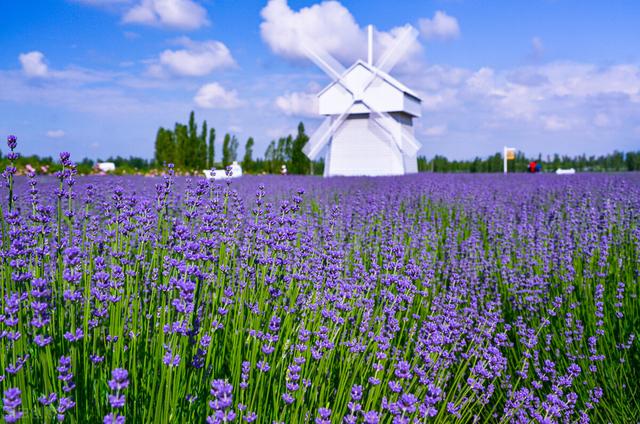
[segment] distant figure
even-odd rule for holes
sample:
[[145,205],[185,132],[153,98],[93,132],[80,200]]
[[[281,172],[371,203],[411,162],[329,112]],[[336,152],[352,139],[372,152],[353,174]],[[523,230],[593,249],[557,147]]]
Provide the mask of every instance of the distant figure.
[[532,160],[529,164],[528,169],[529,173],[536,173],[537,171],[537,166],[538,166],[537,162],[533,161]]
[[537,173],[541,172],[542,168],[540,163],[536,163],[535,172]]
[[280,170],[281,175],[287,175],[287,168],[285,164],[284,163],[281,167],[281,172]]

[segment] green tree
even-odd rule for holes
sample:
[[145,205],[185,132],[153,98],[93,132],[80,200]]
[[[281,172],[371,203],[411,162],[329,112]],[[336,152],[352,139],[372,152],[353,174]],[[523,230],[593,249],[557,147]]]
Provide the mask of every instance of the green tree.
[[201,170],[206,168],[207,166],[207,123],[204,119],[202,127],[201,134],[198,138],[197,147],[198,145],[197,164],[197,169]]
[[207,166],[208,168],[212,168],[216,165],[214,165],[215,155],[215,129],[211,128],[209,132],[209,138],[207,159]]
[[268,146],[265,152],[266,171],[269,173],[273,173],[275,169],[276,153],[276,145],[275,140],[272,140]]
[[184,159],[184,166],[191,169],[196,165],[198,148],[197,149],[198,140],[197,129],[197,125],[195,121],[195,116],[194,111],[191,110],[188,125],[188,135]]
[[223,140],[222,153],[222,163],[224,167],[228,166],[231,162],[231,135],[228,133],[226,133]]
[[243,168],[245,171],[249,171],[252,169],[253,165],[253,161],[252,156],[253,152],[254,140],[252,137],[249,137],[245,145],[245,151],[242,163]]
[[188,131],[187,126],[176,122],[175,131],[174,129],[175,138],[176,152],[174,156],[175,166],[180,169],[183,169],[187,167],[188,149],[189,142]]
[[235,135],[234,134],[231,138],[229,145],[229,164],[237,160],[237,153],[239,145],[239,141]]
[[291,148],[291,159],[290,172],[296,174],[305,174],[311,171],[310,166],[310,161],[303,151],[302,151],[309,139],[305,132],[304,124],[301,121],[298,126],[296,138],[293,140]]
[[160,127],[157,133],[155,143],[155,153],[154,157],[155,161],[158,166],[163,166],[163,164],[169,162],[169,155],[173,152],[169,152],[172,136],[171,132]]

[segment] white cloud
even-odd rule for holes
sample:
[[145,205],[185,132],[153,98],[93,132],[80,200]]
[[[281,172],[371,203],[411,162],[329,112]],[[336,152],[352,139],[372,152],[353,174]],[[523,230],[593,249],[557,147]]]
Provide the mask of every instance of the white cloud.
[[200,28],[209,24],[206,9],[199,4],[191,0],[142,0],[139,4],[128,10],[123,17],[123,22],[159,26],[170,27],[187,30],[194,30]]
[[61,138],[65,136],[65,131],[59,129],[57,130],[50,130],[46,132],[47,137],[52,138]]
[[536,36],[532,38],[531,43],[532,51],[534,58],[538,58],[542,56],[544,52],[544,46],[543,42],[541,38]]
[[[345,65],[349,65],[357,59],[366,59],[367,53],[367,39],[366,28],[361,28],[347,8],[337,1],[327,1],[303,8],[296,12],[289,7],[286,0],[269,0],[268,4],[262,9],[261,14],[263,21],[260,25],[261,35],[272,51],[278,55],[289,59],[298,60],[307,58],[304,46],[308,45],[329,54]],[[403,27],[396,27],[387,32],[374,31],[374,58],[380,56],[384,50],[399,34]],[[411,59],[412,54],[420,50],[419,45],[416,40],[402,60],[406,62]]]
[[236,90],[227,90],[215,81],[214,83],[209,83],[204,85],[199,89],[194,98],[195,103],[202,108],[221,109],[230,109],[240,107],[243,103],[238,97]]
[[29,78],[36,77],[45,79],[51,81],[60,81],[65,80],[77,84],[81,84],[94,82],[105,81],[111,78],[111,74],[104,72],[99,72],[73,66],[69,66],[63,70],[50,69],[46,63],[44,54],[38,50],[26,53],[19,54],[19,60],[21,64],[23,74]]
[[570,129],[571,127],[570,123],[567,120],[555,115],[549,115],[547,116],[542,116],[541,119],[545,129],[549,131],[558,131]]
[[458,22],[456,18],[448,15],[442,11],[436,11],[432,19],[424,18],[419,20],[419,24],[422,35],[427,39],[440,39],[445,40],[458,38],[460,35],[460,30]]
[[24,53],[19,55],[19,60],[22,66],[22,70],[27,76],[34,77],[43,77],[47,76],[48,72],[48,67],[44,60],[44,54],[38,51],[31,51],[33,52]]
[[234,67],[236,63],[227,47],[222,42],[213,40],[199,42],[191,40],[186,37],[182,37],[176,42],[186,48],[177,50],[166,50],[161,53],[157,63],[150,65],[149,70],[150,74],[158,76],[164,75],[166,71],[176,75],[191,76],[202,76],[210,74],[213,70]]
[[316,94],[299,92],[292,92],[276,98],[275,103],[276,107],[288,116],[311,117],[315,118],[318,117],[318,106]]
[[[563,147],[574,143],[572,149],[588,149],[586,140],[606,140],[611,137],[621,140],[628,140],[636,122],[640,122],[640,64],[622,64],[605,66],[568,62],[553,62],[542,65],[523,66],[502,70],[486,67],[475,70],[437,65],[425,67],[422,71],[406,75],[403,81],[419,93],[423,101],[424,121],[439,124],[419,131],[424,137],[432,136],[439,131],[439,126],[456,127],[456,134],[446,133],[447,141],[463,135],[467,138],[482,139],[485,144],[502,138],[507,134],[517,134],[523,141],[526,137],[537,138],[539,143],[530,142],[530,149],[553,152],[557,150],[556,142]],[[599,132],[599,137],[593,138],[594,130],[601,131],[607,129],[607,134]],[[616,141],[621,144],[631,141]]]
[[439,137],[446,134],[448,129],[446,125],[436,125],[438,126],[433,126],[425,128],[422,133],[426,136],[429,137]]
[[596,114],[593,121],[594,125],[601,128],[608,127],[612,125],[612,121],[610,117],[606,114],[601,112]]

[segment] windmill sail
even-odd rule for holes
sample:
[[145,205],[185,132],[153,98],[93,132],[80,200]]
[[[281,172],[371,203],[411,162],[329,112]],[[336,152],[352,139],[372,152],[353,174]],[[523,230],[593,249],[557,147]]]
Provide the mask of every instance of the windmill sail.
[[[311,160],[315,160],[326,149],[325,175],[391,175],[413,172],[417,169],[416,158],[420,145],[413,134],[412,119],[420,115],[420,101],[417,95],[387,74],[410,48],[418,33],[412,26],[406,26],[397,36],[390,47],[373,67],[372,37],[373,29],[369,28],[368,63],[358,61],[347,70],[327,52],[318,47],[308,38],[301,36],[303,50],[310,59],[333,79],[333,83],[319,93],[319,112],[327,117],[312,135],[303,151]],[[367,119],[370,125],[362,125],[362,119]],[[377,80],[381,82],[373,84]]]

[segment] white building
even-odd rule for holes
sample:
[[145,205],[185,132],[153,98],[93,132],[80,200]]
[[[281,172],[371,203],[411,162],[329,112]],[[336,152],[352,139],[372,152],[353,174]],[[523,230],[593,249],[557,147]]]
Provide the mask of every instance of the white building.
[[[371,121],[369,108],[361,102],[355,102],[343,123],[336,130],[328,143],[324,176],[345,175],[398,175],[417,172],[417,149],[401,149],[394,140],[393,135],[383,127]],[[414,138],[413,118],[421,116],[421,101],[417,94],[396,79],[387,74],[378,71],[377,80],[366,90],[367,100],[370,106],[381,112],[387,112],[395,121],[390,123],[397,126],[395,137],[400,138],[407,144],[419,144]],[[352,104],[352,95],[338,83],[334,81],[318,94],[319,114],[331,117],[331,124]],[[349,86],[361,86],[373,77],[375,70],[365,62],[359,60],[345,72],[343,79]]]
[[397,36],[393,43],[374,65],[373,60],[373,28],[369,26],[368,61],[359,60],[347,69],[325,52],[314,47],[313,40],[303,39],[301,43],[308,57],[335,80],[318,94],[318,112],[326,118],[303,149],[310,159],[315,160],[325,151],[325,176],[398,175],[417,172],[417,153],[421,146],[414,136],[413,119],[421,116],[421,101],[417,94],[387,73],[397,63],[402,54],[410,48],[418,33],[412,26],[406,26],[404,31]]

